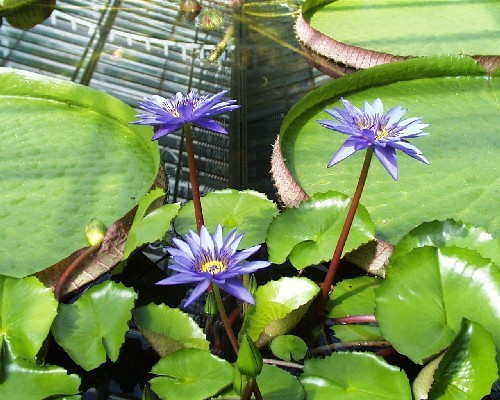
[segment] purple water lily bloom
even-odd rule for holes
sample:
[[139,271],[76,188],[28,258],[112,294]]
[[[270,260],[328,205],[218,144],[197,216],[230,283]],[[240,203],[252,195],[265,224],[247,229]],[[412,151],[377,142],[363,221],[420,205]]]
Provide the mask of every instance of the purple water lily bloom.
[[221,225],[218,225],[211,237],[205,226],[201,227],[199,235],[191,231],[186,235],[185,241],[173,238],[176,247],[167,248],[173,262],[169,268],[179,273],[157,282],[158,285],[170,285],[192,283],[197,283],[197,285],[187,300],[185,306],[190,304],[202,295],[211,283],[241,300],[251,304],[255,304],[253,297],[238,278],[237,276],[252,273],[271,264],[266,261],[244,261],[250,256],[259,250],[260,244],[241,251],[236,250],[244,234],[237,234],[237,229],[232,230],[224,240]]
[[240,106],[236,104],[236,100],[221,101],[222,97],[227,93],[226,89],[214,95],[200,95],[193,91],[184,96],[180,93],[175,94],[170,100],[158,95],[143,98],[147,101],[139,103],[140,108],[146,112],[135,116],[140,120],[132,122],[132,124],[151,125],[161,125],[155,133],[151,140],[155,140],[181,128],[187,124],[193,124],[212,131],[223,134],[227,134],[227,131],[218,123],[211,118],[225,112],[232,111]]
[[400,106],[395,107],[384,113],[382,101],[378,98],[371,104],[365,101],[362,111],[346,100],[341,98],[344,109],[335,107],[335,110],[324,110],[338,121],[324,120],[318,120],[320,124],[329,129],[345,134],[349,136],[328,163],[328,167],[335,165],[357,151],[370,147],[394,180],[398,180],[398,167],[396,155],[396,150],[400,150],[412,157],[427,164],[430,162],[424,157],[419,149],[407,141],[407,139],[428,135],[429,134],[421,131],[429,124],[423,124],[420,117],[401,120],[407,111]]

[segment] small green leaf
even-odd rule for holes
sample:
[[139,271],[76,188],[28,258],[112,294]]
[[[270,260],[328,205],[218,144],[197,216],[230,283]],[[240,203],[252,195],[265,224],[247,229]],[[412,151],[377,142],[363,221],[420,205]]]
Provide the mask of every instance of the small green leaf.
[[266,284],[259,287],[255,293],[256,306],[249,306],[240,334],[247,333],[259,348],[268,343],[275,337],[286,333],[292,329],[300,320],[319,291],[319,287],[309,279],[301,277],[284,277],[277,281],[271,281]]
[[299,378],[305,389],[307,398],[317,400],[330,400],[334,398],[338,400],[371,400],[375,399],[396,400],[408,400],[412,399],[409,383],[405,374],[397,367],[389,365],[383,358],[378,357],[371,353],[345,352],[339,352],[321,359],[309,359],[305,361],[304,373]]
[[497,364],[495,360],[495,346],[491,334],[478,323],[464,319],[456,337],[445,354],[434,375],[434,382],[429,393],[429,400],[480,399],[489,394],[492,386],[498,377]]
[[126,242],[124,250],[123,259],[125,259],[131,254],[133,250],[146,243],[162,239],[163,237],[170,227],[172,221],[177,214],[180,208],[180,203],[175,203],[171,204],[166,204],[155,209],[145,216],[142,220],[134,222],[128,234],[127,242]]
[[176,308],[171,308],[165,305],[157,305],[153,303],[133,310],[133,314],[134,320],[141,332],[160,356],[164,356],[175,351],[185,348],[195,348],[207,351],[209,350],[209,344],[202,330],[194,320],[187,314]]
[[[284,263],[288,257],[294,267],[299,269],[331,259],[345,221],[351,200],[347,196],[337,192],[329,192],[325,193],[317,193],[310,199],[301,203],[297,208],[288,208],[274,220],[269,228],[267,242],[270,261],[277,264]],[[366,209],[360,205],[356,213],[344,250],[344,254],[355,249],[374,238],[374,226]]]
[[2,368],[4,375],[0,385],[0,399],[7,399],[38,400],[53,397],[59,395],[73,395],[79,393],[80,379],[76,374],[68,375],[67,371],[57,366],[46,365],[44,366],[37,365],[19,357],[15,359],[10,355],[6,355],[5,362]]
[[60,304],[57,316],[52,327],[52,332],[57,343],[62,346],[73,360],[87,371],[95,368],[105,362],[107,356],[112,361],[116,361],[128,327],[127,323],[131,317],[131,312],[137,295],[133,290],[119,284],[108,281],[91,288],[86,292],[73,304]]
[[[226,189],[208,193],[201,200],[203,211],[205,225],[210,232],[213,232],[218,224],[229,230],[237,228],[240,233],[245,232],[245,235],[239,247],[241,249],[265,242],[269,225],[274,217],[278,214],[278,210],[275,204],[264,195],[258,192],[250,190],[239,191],[232,189]],[[175,221],[175,229],[182,235],[187,234],[189,230],[196,231],[196,222],[194,218],[194,207],[191,200],[182,207]]]
[[274,355],[279,358],[288,362],[292,360],[292,359],[298,361],[304,358],[307,352],[307,345],[300,337],[292,335],[282,335],[273,339],[270,345],[270,348]]
[[420,363],[448,347],[456,334],[464,317],[479,323],[493,335],[497,349],[500,349],[500,325],[497,320],[500,312],[500,269],[488,259],[483,258],[475,251],[453,247],[439,249],[432,247],[422,247],[394,260],[388,269],[386,278],[376,291],[376,318],[383,336],[388,339],[397,351],[407,356],[415,362]]
[[[7,277],[0,275],[0,335],[2,343],[1,347],[8,347],[14,357],[19,357],[29,360],[34,361],[37,354],[49,332],[57,311],[57,302],[54,298],[52,291],[34,277],[19,279]],[[0,371],[2,363],[0,359]]]
[[407,254],[414,248],[426,246],[434,246],[440,248],[454,246],[477,251],[482,257],[489,258],[496,264],[500,266],[500,240],[496,239],[483,228],[477,227],[467,224],[449,219],[444,221],[438,221],[426,222],[411,231],[400,240],[393,250],[392,258],[395,258]]
[[159,376],[151,379],[151,388],[161,399],[176,400],[203,400],[214,396],[219,392],[231,384],[233,375],[233,368],[230,363],[217,357],[206,351],[195,349],[183,349],[163,357],[152,369],[152,373]]

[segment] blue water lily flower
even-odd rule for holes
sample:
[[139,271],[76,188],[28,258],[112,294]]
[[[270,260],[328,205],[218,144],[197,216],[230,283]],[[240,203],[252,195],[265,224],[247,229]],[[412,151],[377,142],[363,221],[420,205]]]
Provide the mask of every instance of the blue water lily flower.
[[197,285],[187,300],[185,306],[190,304],[202,295],[212,282],[221,289],[239,299],[251,304],[255,304],[253,297],[238,278],[238,276],[252,273],[271,264],[266,261],[246,261],[247,258],[259,250],[260,244],[241,251],[236,250],[244,235],[245,234],[237,234],[237,229],[232,230],[224,240],[221,225],[218,225],[211,237],[205,226],[201,227],[199,235],[191,230],[186,236],[185,241],[173,238],[176,247],[168,247],[167,250],[171,256],[172,263],[169,268],[179,273],[157,282],[158,285],[170,285],[192,283],[197,283]]
[[384,113],[382,101],[378,98],[371,104],[365,101],[362,111],[346,100],[341,98],[344,109],[335,106],[335,110],[324,110],[338,121],[318,120],[320,124],[329,129],[345,134],[349,136],[328,163],[328,167],[335,165],[357,151],[370,147],[394,180],[398,180],[398,167],[396,155],[396,150],[400,150],[419,161],[429,164],[429,162],[418,148],[409,143],[407,139],[428,135],[429,134],[421,131],[429,125],[421,123],[422,117],[411,118],[402,120],[407,111],[400,106],[395,107]]
[[193,124],[212,131],[223,134],[227,134],[227,130],[211,118],[225,112],[232,111],[240,106],[236,104],[236,100],[220,101],[228,91],[223,89],[222,91],[212,96],[206,95],[200,95],[193,91],[186,95],[179,93],[175,94],[170,100],[158,95],[154,95],[150,97],[145,97],[145,102],[140,102],[139,107],[146,112],[135,116],[140,120],[132,122],[132,124],[151,125],[161,125],[155,133],[151,140],[155,140],[172,132],[182,128],[187,124]]

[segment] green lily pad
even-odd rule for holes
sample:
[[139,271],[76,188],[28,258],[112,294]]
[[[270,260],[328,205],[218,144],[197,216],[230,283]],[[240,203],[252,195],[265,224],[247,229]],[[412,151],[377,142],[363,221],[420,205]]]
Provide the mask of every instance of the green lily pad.
[[273,338],[288,332],[298,323],[319,291],[319,287],[309,279],[301,277],[284,277],[277,281],[271,281],[259,287],[254,294],[256,305],[248,307],[240,334],[247,333],[257,346],[261,347],[270,342]]
[[447,351],[434,374],[434,381],[429,393],[429,400],[452,400],[460,398],[467,399],[480,399],[489,394],[492,386],[498,377],[497,366],[495,359],[495,345],[490,334],[478,323],[464,319],[458,334]]
[[128,326],[127,322],[131,319],[131,313],[137,294],[131,289],[127,288],[123,285],[108,281],[91,288],[72,304],[60,304],[57,316],[52,327],[52,332],[56,341],[69,355],[75,362],[87,371],[96,368],[106,361],[107,356],[112,362],[117,360],[121,346],[124,341]]
[[[57,302],[54,298],[52,291],[34,277],[29,277],[22,279],[0,276],[0,348],[7,347],[14,357],[19,357],[34,362],[36,356],[48,334],[57,312]],[[0,371],[3,366],[3,360],[0,359]]]
[[300,381],[305,389],[307,398],[317,400],[329,400],[334,398],[340,400],[371,400],[375,399],[400,400],[412,399],[410,387],[407,377],[399,368],[386,363],[384,359],[371,353],[345,352],[338,352],[322,359],[310,359],[305,361],[304,373],[300,376]]
[[[342,230],[349,208],[350,200],[348,196],[335,192],[316,193],[313,197],[302,203],[296,208],[289,208],[273,220],[269,228],[267,240],[269,259],[272,263],[281,264],[288,258],[294,267],[299,269],[331,259]],[[355,249],[374,238],[374,227],[369,215],[363,206],[359,205],[343,252],[344,254]]]
[[[305,397],[305,390],[296,377],[287,372],[282,369],[272,365],[268,365],[264,364],[260,375],[258,375],[256,379],[261,393],[265,400],[303,400]],[[215,397],[215,399],[226,400],[240,400],[240,395],[231,387],[223,392],[220,396]],[[255,395],[252,395],[251,399],[255,399]]]
[[482,55],[500,55],[500,45],[498,38],[500,34],[500,4],[495,0],[448,1],[432,0],[373,0],[369,2],[361,0],[307,0],[302,6],[302,14],[297,23],[298,38],[309,48],[329,59],[358,68],[363,68],[412,56],[434,56],[455,54]]
[[[234,228],[238,228],[239,233],[246,232],[242,240],[239,247],[241,249],[265,242],[268,228],[273,218],[279,213],[275,203],[270,200],[264,195],[258,192],[251,190],[238,191],[233,189],[227,189],[207,193],[201,200],[205,225],[209,232],[213,232],[219,223],[227,230],[226,234]],[[174,222],[176,231],[182,235],[187,234],[189,230],[197,231],[193,202],[191,201],[183,206],[180,211]]]
[[403,257],[398,257],[388,268],[386,278],[376,291],[376,307],[375,314],[382,334],[394,347],[399,352],[406,355],[416,363],[420,363],[448,347],[459,330],[462,318],[467,318],[481,324],[493,336],[497,349],[500,349],[500,326],[498,318],[500,314],[500,269],[488,259],[483,258],[475,251],[453,247],[441,248],[423,247],[415,249]]
[[151,379],[151,388],[161,399],[176,400],[203,400],[212,397],[230,385],[232,381],[233,368],[230,363],[213,355],[209,352],[197,349],[183,349],[163,357],[152,369],[152,373],[159,376]]
[[[398,182],[394,182],[378,160],[373,159],[361,200],[368,210],[375,224],[376,237],[394,244],[407,232],[426,221],[453,219],[484,228],[494,236],[500,236],[500,217],[497,213],[499,168],[500,148],[492,145],[497,139],[500,116],[497,100],[500,96],[500,86],[496,82],[499,77],[487,75],[483,68],[467,57],[438,57],[407,60],[371,68],[336,80],[309,93],[292,108],[283,122],[280,134],[281,154],[290,173],[307,195],[333,190],[351,195],[354,191],[364,157],[364,152],[358,152],[331,168],[325,166],[345,139],[344,135],[322,127],[316,120],[330,118],[324,110],[340,105],[339,98],[344,97],[358,107],[366,100],[382,99],[386,109],[399,105],[409,109],[407,117],[422,117],[429,126],[426,130],[430,136],[412,140],[432,164],[425,165],[399,151],[398,158],[400,176]],[[288,182],[277,182],[278,191],[290,186]]]
[[175,351],[185,348],[194,348],[209,351],[209,344],[204,333],[197,323],[188,315],[176,308],[171,308],[165,305],[157,305],[152,303],[146,306],[137,308],[133,310],[133,314],[134,320],[141,332],[160,356],[164,356]]
[[496,239],[482,228],[447,219],[446,221],[432,221],[423,224],[414,229],[402,238],[400,242],[394,247],[392,257],[394,258],[408,253],[413,249],[418,247],[429,246],[442,247],[453,246],[466,248],[477,251],[482,257],[489,258],[496,264],[500,266],[500,239]]
[[0,263],[0,274],[21,277],[46,269],[86,245],[85,228],[94,217],[109,226],[129,212],[148,191],[155,179],[159,165],[159,154],[156,142],[151,142],[151,128],[131,125],[136,113],[131,107],[104,93],[75,83],[8,68],[0,68],[0,132],[2,139],[0,146],[0,173],[2,177],[0,215],[2,219]]
[[29,29],[42,22],[49,17],[55,8],[56,4],[56,0],[2,0],[0,3],[0,27],[2,16],[5,16],[11,26],[21,29]]
[[[41,366],[20,358],[15,359],[9,359],[7,363],[3,366],[3,378],[0,385],[0,398],[5,399],[13,399],[34,400],[59,398],[63,395],[74,395],[79,393],[80,379],[77,374],[68,374],[66,370],[57,366],[47,365]],[[74,400],[81,397],[69,396],[65,398]]]
[[292,335],[282,335],[273,339],[270,345],[271,350],[275,356],[283,360],[288,361],[294,360],[299,361],[304,358],[307,352],[307,345],[300,337]]

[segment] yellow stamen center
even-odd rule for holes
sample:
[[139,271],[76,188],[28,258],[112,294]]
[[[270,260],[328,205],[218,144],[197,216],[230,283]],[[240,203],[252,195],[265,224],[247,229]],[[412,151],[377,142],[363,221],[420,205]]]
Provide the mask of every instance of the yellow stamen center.
[[389,136],[389,132],[385,131],[387,130],[381,130],[383,131],[378,131],[375,137],[375,140],[383,139]]
[[202,272],[206,272],[211,274],[212,275],[216,275],[214,274],[220,273],[226,270],[226,266],[223,262],[216,260],[209,260],[201,265],[200,269]]
[[175,109],[171,111],[171,115],[173,115],[175,117],[179,117],[180,115],[177,109]]

